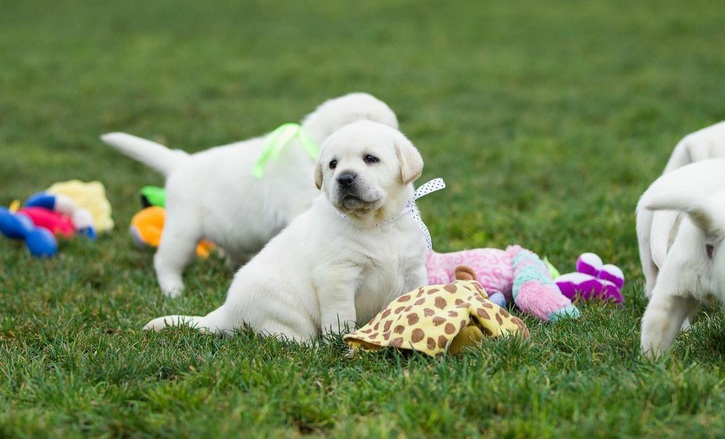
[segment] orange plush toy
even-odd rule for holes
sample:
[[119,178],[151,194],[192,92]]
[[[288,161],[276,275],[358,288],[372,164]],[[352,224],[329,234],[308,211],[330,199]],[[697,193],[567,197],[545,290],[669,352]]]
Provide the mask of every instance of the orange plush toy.
[[[162,234],[165,221],[165,208],[158,206],[149,206],[140,211],[133,216],[129,230],[136,244],[139,248],[152,247],[158,247]],[[199,257],[206,259],[215,246],[211,241],[202,240],[196,248],[196,252]]]

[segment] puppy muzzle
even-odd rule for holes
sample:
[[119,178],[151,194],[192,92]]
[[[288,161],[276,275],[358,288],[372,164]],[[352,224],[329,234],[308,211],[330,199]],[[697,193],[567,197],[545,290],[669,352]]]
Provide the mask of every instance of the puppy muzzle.
[[357,177],[357,174],[353,173],[346,172],[339,175],[336,179],[339,185],[346,188],[350,188],[354,183]]
[[356,172],[344,171],[335,178],[336,183],[333,198],[333,203],[339,208],[347,211],[360,210],[369,210],[379,207],[381,197],[379,191],[373,188],[361,177]]

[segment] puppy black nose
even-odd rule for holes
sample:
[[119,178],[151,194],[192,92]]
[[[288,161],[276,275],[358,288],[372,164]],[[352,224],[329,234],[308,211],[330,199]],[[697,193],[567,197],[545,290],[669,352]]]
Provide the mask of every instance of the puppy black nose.
[[344,174],[340,174],[337,178],[337,181],[341,186],[348,187],[352,185],[357,175],[352,173],[342,173]]

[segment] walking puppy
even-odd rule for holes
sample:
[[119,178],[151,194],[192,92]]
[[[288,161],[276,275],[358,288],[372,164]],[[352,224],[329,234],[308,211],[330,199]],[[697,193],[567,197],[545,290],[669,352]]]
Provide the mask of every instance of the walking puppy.
[[420,227],[405,208],[414,195],[412,182],[420,176],[423,166],[422,158],[415,147],[398,131],[385,125],[368,121],[358,121],[346,126],[327,138],[315,167],[314,182],[322,191],[309,210],[299,216],[236,274],[224,304],[205,316],[168,316],[152,320],[143,328],[159,330],[167,326],[186,324],[213,333],[228,333],[246,323],[261,334],[306,341],[330,331],[337,332],[356,322],[365,323],[399,295],[426,284],[425,258],[426,244]]
[[[668,350],[684,321],[698,311],[700,303],[716,298],[725,304],[725,249],[722,245],[725,234],[725,160],[714,159],[701,161],[678,168],[661,176],[647,190],[640,199],[637,209],[637,232],[641,257],[650,290],[650,300],[642,320],[641,348],[644,355],[655,358]],[[669,236],[667,250],[661,263],[656,263],[649,252],[651,215],[660,210],[676,211],[680,215]]]
[[[254,178],[252,171],[270,135],[214,148],[191,155],[178,150],[171,150],[162,145],[123,133],[110,133],[102,136],[102,140],[128,156],[142,162],[166,176],[166,220],[162,237],[154,259],[154,264],[159,284],[165,296],[178,297],[183,291],[182,273],[185,267],[193,260],[197,243],[202,239],[211,240],[223,249],[233,269],[241,266],[298,215],[308,209],[318,194],[312,183],[314,160],[311,160],[298,139],[293,139],[277,158],[266,163],[263,178]],[[301,122],[302,129],[318,146],[328,136],[345,125],[358,120],[372,120],[398,129],[395,113],[383,102],[368,94],[354,93],[324,102]]]

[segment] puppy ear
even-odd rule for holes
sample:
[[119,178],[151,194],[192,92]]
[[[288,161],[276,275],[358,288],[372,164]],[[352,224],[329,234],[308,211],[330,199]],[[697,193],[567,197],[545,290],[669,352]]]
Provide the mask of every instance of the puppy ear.
[[658,196],[651,196],[645,206],[648,210],[673,210],[686,213],[695,225],[702,230],[708,235],[713,236],[725,236],[725,191],[720,191],[708,197],[701,197],[689,195],[671,194],[662,194]]
[[319,191],[322,187],[323,179],[323,175],[322,164],[320,160],[318,160],[315,165],[315,170],[314,174],[315,184]]
[[670,200],[679,207],[670,210],[688,211],[683,207],[694,200],[693,195],[707,196],[725,188],[725,160],[712,159],[693,163],[663,174],[652,183],[639,200],[637,211],[644,209],[656,210],[661,209],[671,209],[664,207],[654,207]]
[[407,138],[401,134],[395,143],[395,150],[400,164],[401,174],[401,179],[404,184],[410,183],[416,180],[422,174],[423,166],[423,160],[419,152]]

